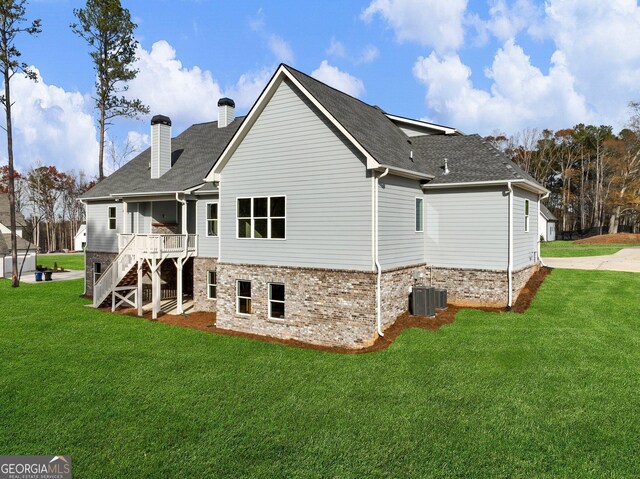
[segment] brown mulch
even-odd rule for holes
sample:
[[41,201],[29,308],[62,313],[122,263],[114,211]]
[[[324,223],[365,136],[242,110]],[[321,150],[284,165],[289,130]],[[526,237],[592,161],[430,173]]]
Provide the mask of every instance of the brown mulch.
[[640,234],[624,233],[619,233],[615,234],[608,234],[595,236],[579,240],[574,241],[575,244],[627,244],[640,243]]
[[[247,333],[229,330],[216,327],[216,313],[196,312],[185,315],[171,315],[160,313],[157,322],[195,329],[218,334],[260,340],[289,346],[343,354],[358,354],[379,351],[385,349],[392,344],[405,328],[415,328],[433,331],[437,330],[443,326],[454,322],[456,313],[462,309],[475,309],[487,312],[494,312],[499,313],[506,310],[501,308],[481,307],[463,307],[449,304],[447,310],[438,310],[435,318],[412,316],[407,312],[398,317],[394,323],[384,331],[384,336],[376,338],[375,343],[360,349],[315,345],[301,341]],[[550,272],[551,268],[540,268],[529,280],[521,292],[511,310],[512,312],[523,313],[527,310],[545,278]],[[119,313],[137,317],[137,310],[132,308],[117,311]],[[151,321],[151,312],[146,312],[143,317]],[[101,308],[102,310],[110,312],[110,308]]]

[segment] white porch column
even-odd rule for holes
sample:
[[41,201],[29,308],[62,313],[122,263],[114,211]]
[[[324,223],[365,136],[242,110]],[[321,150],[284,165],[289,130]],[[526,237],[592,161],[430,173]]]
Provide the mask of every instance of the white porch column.
[[183,263],[182,258],[178,258],[175,261],[177,272],[177,314],[183,314],[184,310],[183,309],[183,280],[182,276],[183,268]]
[[187,234],[187,203],[186,199],[183,199],[182,206],[182,234]]
[[160,266],[157,259],[153,257],[151,266],[152,272],[152,319],[157,319],[160,308],[161,300],[161,289]]
[[138,259],[137,283],[137,302],[138,316],[143,316],[143,273],[144,259]]
[[128,204],[127,202],[123,200],[122,203],[122,218],[123,216],[122,224],[123,222],[122,230],[122,234],[126,234],[130,233],[129,229],[129,225],[130,219],[128,215]]

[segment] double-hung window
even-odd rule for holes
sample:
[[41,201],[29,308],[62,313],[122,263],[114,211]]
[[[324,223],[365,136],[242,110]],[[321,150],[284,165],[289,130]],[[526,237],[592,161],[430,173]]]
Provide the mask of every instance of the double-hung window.
[[274,319],[285,319],[285,285],[280,283],[269,283],[269,318]]
[[529,232],[529,213],[530,203],[528,199],[525,199],[524,208],[524,230],[525,232]]
[[270,239],[284,239],[286,236],[286,200],[284,196],[268,197],[238,198],[237,203],[237,234],[238,238]]
[[251,281],[243,280],[238,280],[236,283],[237,292],[236,290],[237,302],[237,313],[242,314],[248,314],[246,315],[252,314]]
[[415,232],[423,232],[423,198],[415,198]]
[[207,271],[207,299],[217,299],[217,275],[216,271]]
[[206,236],[211,237],[218,237],[218,203],[206,203]]
[[117,226],[116,215],[116,207],[109,207],[108,210],[108,216],[109,230],[115,230]]

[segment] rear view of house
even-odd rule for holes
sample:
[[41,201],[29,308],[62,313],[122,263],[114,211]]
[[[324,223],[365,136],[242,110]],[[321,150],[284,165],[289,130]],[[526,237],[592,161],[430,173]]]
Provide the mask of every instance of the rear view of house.
[[477,135],[464,135],[453,128],[392,115],[338,91],[286,65],[281,65],[246,117],[235,117],[233,100],[220,99],[217,122],[194,125],[172,139],[170,117],[158,115],[151,120],[152,146],[83,196],[87,209],[87,290],[97,306],[108,300],[141,308],[144,301],[151,301],[156,316],[163,298],[175,296],[180,310],[183,296],[192,296],[197,310],[216,312],[217,327],[329,345],[360,347],[368,345],[407,309],[410,287],[421,282],[447,287],[450,301],[462,304],[508,306],[538,266],[538,201],[548,191]]

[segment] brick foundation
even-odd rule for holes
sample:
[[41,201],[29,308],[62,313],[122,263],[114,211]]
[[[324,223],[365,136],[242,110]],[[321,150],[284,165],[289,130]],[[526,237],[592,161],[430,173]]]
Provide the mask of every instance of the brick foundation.
[[[480,306],[505,307],[508,303],[508,276],[506,270],[484,270],[432,267],[426,267],[425,284],[431,284],[436,287],[448,289],[448,302],[463,306]],[[529,279],[538,269],[540,265],[536,264],[514,272],[512,288],[513,292],[514,303],[520,291]]]
[[[221,328],[308,342],[313,344],[359,348],[372,344],[377,336],[375,325],[375,293],[376,275],[371,272],[279,267],[255,265],[242,265],[219,263],[217,269],[218,278],[217,326]],[[285,284],[286,310],[286,319],[268,319],[268,286],[270,282]],[[236,283],[238,279],[252,281],[252,315],[236,314]]]
[[194,310],[201,311],[216,312],[217,308],[216,305],[217,299],[208,299],[207,285],[207,271],[217,270],[217,258],[212,258],[197,257],[193,259],[193,292]]
[[86,251],[86,268],[85,272],[86,290],[86,296],[93,296],[93,266],[95,262],[101,263],[103,273],[106,269],[116,257],[118,253],[102,252]]
[[405,312],[409,309],[409,296],[412,286],[417,283],[423,283],[423,280],[414,280],[414,273],[422,273],[424,278],[426,264],[421,264],[412,266],[383,271],[381,278],[381,317],[383,330],[395,322],[396,318]]

